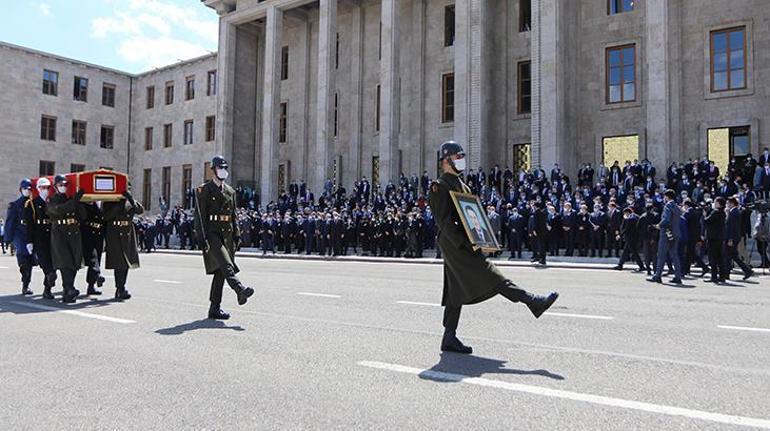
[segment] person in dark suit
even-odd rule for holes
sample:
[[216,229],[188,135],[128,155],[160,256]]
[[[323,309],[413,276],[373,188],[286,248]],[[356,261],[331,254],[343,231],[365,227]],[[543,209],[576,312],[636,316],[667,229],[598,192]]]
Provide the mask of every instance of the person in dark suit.
[[678,253],[678,244],[681,234],[680,230],[681,216],[681,211],[675,202],[676,194],[673,190],[667,189],[664,194],[664,208],[661,216],[661,220],[658,224],[660,230],[658,246],[657,264],[654,275],[647,280],[653,282],[662,283],[662,271],[666,261],[670,259],[674,268],[674,278],[670,281],[674,284],[682,284],[682,271],[680,257]]
[[546,245],[548,229],[547,228],[547,215],[545,210],[544,210],[542,202],[533,202],[532,208],[532,212],[530,216],[530,222],[529,231],[532,241],[533,251],[532,262],[537,262],[542,265],[546,265]]
[[[743,280],[750,278],[754,273],[750,265],[743,261],[737,250],[738,245],[742,239],[744,230],[742,226],[742,219],[741,210],[737,199],[732,197],[727,200],[726,235],[726,266],[733,262],[740,267],[744,274]],[[730,279],[726,275],[725,279]]]
[[634,213],[633,209],[626,207],[623,212],[623,218],[617,236],[618,241],[622,237],[624,244],[624,248],[617,266],[614,268],[621,271],[625,262],[632,258],[636,261],[639,271],[644,271],[645,266],[639,254],[639,217]]
[[609,204],[609,209],[607,213],[607,219],[608,223],[607,228],[607,257],[611,257],[614,249],[616,257],[620,257],[621,253],[621,247],[623,235],[621,235],[621,225],[624,220],[624,215],[617,206],[616,202],[612,201]]
[[4,228],[4,242],[13,244],[16,249],[16,255],[19,271],[21,275],[22,286],[21,291],[22,295],[32,295],[33,293],[29,286],[31,279],[32,269],[35,265],[34,244],[28,239],[28,226],[23,216],[24,208],[32,205],[31,197],[32,195],[32,182],[28,179],[24,179],[20,181],[19,190],[20,196],[14,201],[9,203]]
[[525,220],[524,217],[519,214],[518,208],[508,204],[511,208],[509,212],[507,223],[508,244],[509,250],[511,254],[510,259],[511,261],[515,257],[521,258],[522,252],[522,241],[524,233]]
[[694,201],[688,200],[683,203],[685,210],[683,217],[686,224],[687,236],[687,240],[685,246],[683,269],[683,274],[689,274],[692,265],[697,264],[702,270],[701,278],[710,270],[698,253],[698,245],[702,243],[701,239],[702,219],[701,214],[695,208]]
[[724,210],[725,200],[721,197],[717,197],[714,201],[711,208],[704,209],[704,217],[703,219],[705,232],[704,236],[706,243],[707,254],[711,271],[711,278],[705,281],[716,283],[725,281],[727,276],[726,267],[726,263],[723,256],[725,233],[725,223],[726,215]]
[[657,260],[658,236],[658,230],[657,226],[660,221],[660,216],[652,202],[646,203],[645,211],[640,218],[638,223],[642,248],[643,260],[647,274],[652,276],[652,271]]
[[577,224],[577,213],[573,209],[571,202],[564,202],[563,209],[561,216],[561,222],[562,236],[565,247],[565,256],[572,256],[574,252],[575,239],[575,235]]

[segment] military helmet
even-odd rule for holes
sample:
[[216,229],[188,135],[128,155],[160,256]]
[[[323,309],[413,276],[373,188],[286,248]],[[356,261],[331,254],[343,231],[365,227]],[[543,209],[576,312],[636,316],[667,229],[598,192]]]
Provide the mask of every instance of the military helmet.
[[453,155],[465,155],[464,149],[458,144],[454,141],[445,141],[441,146],[439,152],[439,160],[442,160]]
[[54,184],[58,184],[63,183],[65,184],[69,182],[68,181],[65,175],[59,174],[57,174],[54,178]]
[[25,178],[21,180],[19,186],[20,189],[29,189],[32,187],[32,183],[30,179]]
[[51,184],[50,180],[47,179],[49,178],[43,177],[37,180],[36,186],[38,189],[42,187],[50,186]]
[[224,157],[220,155],[217,155],[212,158],[211,164],[211,168],[213,169],[222,168],[226,169],[230,167],[228,163]]

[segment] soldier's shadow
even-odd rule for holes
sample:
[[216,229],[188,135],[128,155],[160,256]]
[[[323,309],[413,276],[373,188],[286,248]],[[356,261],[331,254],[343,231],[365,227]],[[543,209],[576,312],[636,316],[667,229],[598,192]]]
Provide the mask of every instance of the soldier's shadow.
[[435,365],[429,369],[422,372],[418,375],[421,379],[434,381],[444,383],[454,383],[459,382],[468,377],[481,377],[487,374],[530,375],[543,377],[556,380],[564,380],[563,376],[543,369],[527,370],[505,368],[506,361],[469,355],[464,355],[445,352],[441,354],[440,361]]
[[17,315],[47,313],[65,310],[89,311],[87,310],[107,306],[113,302],[110,300],[99,300],[95,298],[82,296],[78,297],[76,303],[70,304],[62,304],[60,293],[54,292],[57,298],[53,300],[43,300],[40,294],[28,296],[19,294],[0,296],[0,314],[5,313],[11,313]]
[[187,332],[204,329],[222,329],[238,331],[245,331],[245,328],[238,325],[234,326],[229,326],[224,322],[220,320],[205,319],[201,319],[192,322],[186,323],[171,327],[156,330],[155,333],[163,335],[180,335]]

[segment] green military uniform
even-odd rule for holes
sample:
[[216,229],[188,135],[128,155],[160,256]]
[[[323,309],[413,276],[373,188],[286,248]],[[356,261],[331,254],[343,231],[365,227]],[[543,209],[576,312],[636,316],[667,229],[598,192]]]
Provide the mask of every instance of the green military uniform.
[[130,193],[125,193],[126,199],[115,202],[104,202],[103,207],[103,215],[106,227],[105,233],[106,247],[106,269],[114,270],[116,289],[115,298],[120,299],[128,299],[132,296],[126,289],[127,274],[129,269],[136,269],[140,267],[135,229],[133,223],[133,217],[144,212],[143,206],[134,200]]
[[82,267],[84,262],[83,257],[80,222],[85,219],[85,213],[79,201],[83,194],[82,189],[76,196],[70,197],[62,193],[56,193],[50,200],[47,207],[47,212],[51,220],[51,251],[53,267],[61,272],[64,291],[63,302],[73,302],[79,292],[74,286],[74,281],[77,271]]

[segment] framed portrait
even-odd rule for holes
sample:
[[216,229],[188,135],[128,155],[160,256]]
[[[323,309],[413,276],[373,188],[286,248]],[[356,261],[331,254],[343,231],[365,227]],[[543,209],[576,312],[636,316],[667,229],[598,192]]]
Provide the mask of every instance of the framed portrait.
[[472,245],[479,247],[483,252],[492,253],[502,250],[498,242],[486,213],[476,195],[449,191],[465,230],[466,234]]

